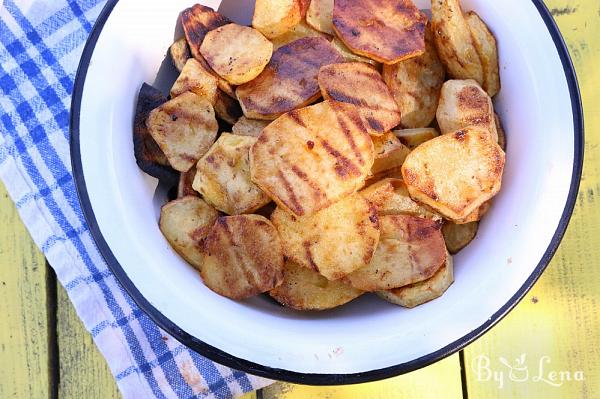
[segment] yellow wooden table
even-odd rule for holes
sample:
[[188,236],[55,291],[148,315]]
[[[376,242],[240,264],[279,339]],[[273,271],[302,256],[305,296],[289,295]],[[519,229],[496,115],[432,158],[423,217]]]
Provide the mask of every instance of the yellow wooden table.
[[[596,205],[600,187],[600,39],[600,0],[546,0],[566,39],[578,73],[583,97],[586,122],[586,157],[582,183],[574,216],[560,248],[551,264],[534,288],[509,316],[490,332],[461,352],[440,362],[410,374],[375,383],[338,387],[310,387],[279,383],[244,398],[318,399],[483,398],[600,398],[600,287],[600,209]],[[0,398],[90,398],[119,398],[119,393],[106,364],[82,326],[63,289],[24,229],[6,192],[1,187],[0,196]],[[511,373],[506,364],[515,367]]]

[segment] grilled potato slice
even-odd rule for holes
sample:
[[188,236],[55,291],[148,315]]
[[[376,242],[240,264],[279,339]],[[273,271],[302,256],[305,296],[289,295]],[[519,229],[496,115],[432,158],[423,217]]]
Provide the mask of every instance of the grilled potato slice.
[[270,122],[262,120],[257,120],[249,119],[243,116],[232,126],[232,133],[236,135],[256,137],[259,137],[263,130]]
[[148,117],[147,124],[150,133],[166,156],[173,168],[181,172],[188,171],[208,150],[216,138],[218,127],[213,108],[209,101],[191,92],[186,92],[153,110]]
[[161,208],[159,226],[162,233],[175,251],[183,257],[186,261],[199,270],[202,268],[203,260],[203,242],[212,226],[218,218],[218,212],[204,201],[196,196],[185,196],[166,204]]
[[252,26],[268,38],[272,39],[284,34],[295,26],[301,22],[303,13],[305,9],[304,1],[300,0],[256,0],[252,22]]
[[216,101],[218,88],[217,84],[217,80],[212,74],[205,70],[197,60],[192,58],[188,59],[179,76],[170,90],[170,94],[172,98],[176,97],[186,92],[190,91],[207,100],[213,105],[214,105]]
[[447,134],[463,128],[467,126],[479,126],[489,131],[497,142],[498,138],[497,131],[495,123],[494,112],[492,101],[485,91],[473,80],[448,80],[442,87],[439,105],[437,111],[437,120],[442,134]]
[[185,37],[182,37],[174,42],[169,48],[169,52],[173,64],[178,71],[181,72],[187,61],[191,57],[191,53]]
[[489,30],[487,26],[474,11],[470,11],[465,16],[466,21],[471,33],[473,39],[473,43],[481,60],[483,72],[483,82],[482,86],[490,97],[494,97],[500,90],[499,62],[498,51],[495,37]]
[[[309,107],[289,112],[265,127],[251,151],[251,166],[252,180],[268,194],[280,207],[299,216],[310,215],[330,205],[357,190],[362,184],[370,170],[374,159],[373,144],[365,128],[361,123],[357,110],[352,106],[326,101]],[[347,120],[354,120],[357,124],[351,123]]]
[[360,110],[360,114],[367,124],[371,134],[381,135],[398,125],[400,121],[400,111],[389,90],[378,71],[370,65],[359,62],[352,62],[327,65],[322,67],[318,74],[318,81],[322,95],[326,99],[355,105]]
[[432,26],[432,30],[434,34],[434,40],[439,56],[450,76],[456,79],[473,79],[481,85],[483,82],[483,67],[467,22],[461,9],[459,0],[431,0]]
[[231,125],[235,124],[243,114],[241,107],[238,101],[228,95],[224,92],[218,88],[214,106],[214,110],[217,117]]
[[430,125],[435,117],[441,89],[445,76],[445,70],[438,57],[433,41],[431,30],[428,25],[425,35],[425,54],[391,65],[384,65],[382,75],[402,113],[401,126],[405,128],[424,128]]
[[134,153],[137,165],[141,170],[150,175],[159,179],[173,183],[177,181],[177,172],[171,167],[167,158],[154,139],[151,135],[146,125],[146,120],[151,111],[165,103],[167,99],[159,90],[145,83],[144,83],[140,89],[138,96],[134,120],[133,137]]
[[313,102],[321,96],[317,79],[320,67],[344,60],[324,37],[306,37],[283,46],[273,53],[271,60],[263,72],[254,80],[238,87],[236,93],[246,117],[254,119],[274,120],[279,116],[291,110],[303,107]]
[[200,49],[201,54],[215,72],[233,85],[239,85],[247,82],[257,77],[263,70],[270,60],[273,49],[273,44],[258,31],[252,28],[232,23],[215,29],[207,33]]
[[379,244],[372,259],[368,265],[355,271],[347,276],[347,280],[356,288],[366,291],[376,291],[397,288],[425,280],[431,277],[437,272],[447,259],[447,253],[441,231],[442,222],[406,215],[391,215],[380,217],[380,235]]
[[377,215],[373,206],[359,194],[355,193],[311,216],[298,217],[278,207],[270,217],[282,239],[284,254],[287,258],[303,266],[319,272],[329,280],[337,280],[356,270],[366,266],[372,258],[379,239],[379,231]]
[[304,22],[300,22],[300,23],[282,35],[270,40],[273,44],[273,51],[275,51],[281,47],[299,39],[307,37],[323,37],[328,39],[327,35],[324,34],[314,29],[308,25]]
[[361,56],[354,53],[338,38],[335,36],[331,42],[333,46],[342,56],[346,62],[361,62],[371,64],[379,70],[381,69],[381,63],[366,57]]
[[507,145],[506,138],[506,134],[499,116],[496,112],[495,117],[495,125],[497,130],[498,138],[498,143],[503,150],[504,151],[506,151]]
[[396,136],[392,132],[388,132],[383,135],[378,137],[373,137],[375,156],[375,160],[371,170],[371,175],[375,175],[383,172],[401,167],[405,159],[410,152],[409,147],[404,146]]
[[334,0],[311,0],[306,15],[306,21],[310,26],[319,31],[330,35],[334,35],[333,25],[332,21],[333,17]]
[[244,136],[239,136],[227,133],[223,133],[211,148],[199,161],[197,165],[197,173],[193,183],[193,188],[201,194],[205,200],[219,210],[230,215],[235,215],[245,213],[250,213],[271,202],[270,198],[250,180],[249,150],[256,141],[256,137]]
[[470,126],[449,134],[440,136],[421,145],[411,152],[404,162],[402,169],[403,177],[412,198],[432,208],[447,219],[457,222],[466,217],[495,195],[500,190],[505,158],[505,154],[486,129],[474,126]]
[[441,134],[434,128],[417,128],[413,129],[408,129],[394,130],[393,133],[397,138],[411,150],[417,147],[423,143],[434,138],[439,136]]
[[204,262],[201,272],[201,276],[208,288],[219,294],[232,299],[244,299],[270,290],[280,285],[283,280],[284,257],[279,235],[269,220],[259,215],[236,215],[238,216],[219,217],[204,241]]
[[464,224],[457,224],[447,221],[442,228],[442,232],[445,240],[448,251],[452,254],[456,254],[468,245],[476,236],[479,224],[478,222],[472,222]]
[[453,263],[452,257],[449,254],[445,263],[432,277],[426,280],[403,287],[385,291],[378,291],[377,295],[383,299],[391,303],[408,308],[413,308],[437,298],[441,296],[450,286],[454,282]]
[[302,266],[290,261],[286,261],[284,269],[284,276],[283,283],[278,287],[270,291],[269,295],[284,306],[298,310],[308,311],[313,310],[325,310],[334,308],[349,302],[363,294],[363,291],[357,289],[342,281],[329,281],[318,272]]
[[335,0],[333,12],[333,28],[337,35],[353,52],[386,64],[393,64],[422,54],[425,50],[424,35],[426,16],[417,9],[411,0]]
[[196,175],[196,168],[194,165],[189,171],[180,173],[180,177],[177,189],[177,198],[180,198],[188,196],[194,196],[198,197],[199,195],[192,187],[193,182]]
[[459,224],[466,224],[479,221],[485,216],[491,207],[491,201],[487,201],[479,207],[464,218],[463,219],[455,220],[454,223]]

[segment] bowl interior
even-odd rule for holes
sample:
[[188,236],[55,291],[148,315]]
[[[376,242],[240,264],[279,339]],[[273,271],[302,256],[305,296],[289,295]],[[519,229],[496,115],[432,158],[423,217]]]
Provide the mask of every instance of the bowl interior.
[[[392,306],[370,294],[338,309],[320,313],[301,313],[286,309],[263,297],[238,303],[219,296],[204,286],[198,274],[172,250],[159,231],[157,223],[163,192],[157,189],[157,181],[137,169],[133,153],[131,131],[136,95],[142,82],[154,83],[160,68],[159,86],[166,90],[172,75],[164,54],[173,40],[182,33],[175,28],[179,12],[190,5],[190,1],[144,1],[123,0],[117,3],[102,30],[92,56],[83,90],[80,115],[80,146],[82,171],[91,206],[103,238],[135,287],[153,307],[190,335],[235,357],[266,366],[304,373],[331,374],[361,373],[406,363],[431,354],[457,341],[486,322],[515,295],[538,266],[557,229],[568,197],[574,162],[574,131],[569,90],[561,62],[554,43],[533,2],[520,0],[493,2],[485,0],[462,0],[464,8],[476,10],[496,35],[500,51],[502,90],[494,101],[507,133],[507,161],[502,190],[482,224],[476,240],[455,258],[455,282],[443,297],[412,310]],[[229,1],[222,5],[223,12],[239,23],[248,23],[252,5],[239,6],[243,2]],[[203,1],[206,5],[219,8],[220,1]],[[429,8],[428,2],[419,0],[417,6]]]

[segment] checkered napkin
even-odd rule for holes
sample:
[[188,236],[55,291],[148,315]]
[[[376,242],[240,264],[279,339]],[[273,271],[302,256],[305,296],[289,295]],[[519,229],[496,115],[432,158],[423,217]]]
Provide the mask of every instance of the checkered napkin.
[[214,363],[184,347],[154,324],[135,304],[118,283],[96,248],[80,208],[70,167],[69,142],[69,110],[75,74],[83,47],[94,22],[104,5],[105,0],[0,0],[0,175],[34,240],[46,256],[69,295],[77,311],[109,365],[125,398],[230,398],[266,385],[271,381],[242,373]]

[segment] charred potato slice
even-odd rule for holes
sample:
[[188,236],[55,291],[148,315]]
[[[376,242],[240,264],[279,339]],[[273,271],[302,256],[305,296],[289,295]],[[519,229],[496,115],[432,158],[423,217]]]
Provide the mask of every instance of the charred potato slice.
[[301,22],[286,33],[271,40],[273,44],[273,51],[275,51],[281,47],[302,38],[309,37],[322,37],[327,38],[326,35],[314,29],[305,23]]
[[402,113],[401,126],[405,128],[423,128],[429,126],[435,117],[441,89],[445,76],[445,70],[439,59],[433,43],[432,34],[428,26],[425,36],[425,51],[423,55],[392,65],[384,65],[382,75]]
[[330,280],[337,280],[367,265],[372,257],[378,242],[379,236],[378,220],[374,207],[359,194],[355,193],[313,215],[300,217],[295,216],[278,207],[271,215],[271,219],[282,239],[285,256],[298,264],[318,272]]
[[499,114],[495,114],[495,124],[498,136],[498,143],[503,150],[504,151],[506,151],[507,145],[506,138],[506,134],[501,121],[498,115]]
[[180,173],[180,177],[177,189],[177,198],[180,198],[188,196],[194,196],[199,197],[198,193],[194,190],[192,186],[194,179],[196,175],[196,168],[194,165],[189,171]]
[[169,51],[173,64],[178,71],[181,72],[187,61],[191,57],[191,53],[185,37],[183,37],[177,40],[170,46]]
[[202,268],[203,258],[203,242],[212,226],[218,218],[218,212],[204,201],[196,196],[186,196],[165,204],[161,209],[159,224],[160,230],[175,251],[181,255],[186,261],[199,270]]
[[238,216],[219,217],[204,240],[204,262],[201,272],[201,276],[208,288],[221,295],[233,299],[244,299],[273,289],[281,284],[283,279],[284,260],[280,237],[269,220],[259,215],[236,215]]
[[473,79],[481,85],[483,82],[483,67],[467,22],[461,9],[459,0],[431,0],[432,26],[432,30],[434,34],[434,40],[440,59],[444,64],[450,76],[456,79]]
[[342,281],[329,281],[318,272],[302,266],[290,261],[285,263],[283,283],[278,287],[270,291],[269,295],[282,305],[293,309],[306,311],[331,309],[347,303],[363,294],[363,292]]
[[452,222],[446,222],[442,228],[442,231],[448,251],[452,254],[456,254],[468,245],[476,236],[479,224],[478,222],[472,222],[465,224],[456,224]]
[[270,60],[273,49],[273,44],[258,31],[252,28],[231,23],[215,29],[207,33],[200,49],[200,53],[216,73],[233,85],[240,85],[253,79],[261,73]]
[[473,43],[479,55],[482,64],[483,74],[483,82],[482,86],[491,98],[499,92],[500,88],[499,63],[497,46],[495,38],[486,25],[474,11],[471,11],[466,14],[465,18],[473,38]]
[[319,69],[323,66],[342,61],[342,58],[326,39],[322,37],[307,37],[295,41],[278,49],[273,54],[271,60],[263,72],[254,80],[238,87],[236,93],[246,117],[256,119],[274,120],[279,116],[291,110],[303,107],[315,101],[320,95],[319,87],[317,79]]
[[383,299],[391,303],[408,308],[413,308],[420,305],[440,297],[450,286],[454,281],[453,262],[452,257],[448,254],[446,263],[430,278],[424,281],[412,284],[407,286],[385,291],[378,291],[377,295]]
[[188,171],[208,150],[216,138],[218,127],[213,108],[209,101],[191,92],[187,92],[163,104],[151,112],[146,123],[151,135],[165,154],[173,168],[181,172]]
[[378,71],[367,64],[359,62],[326,65],[322,67],[318,74],[318,82],[324,99],[355,105],[359,110],[371,133],[377,135],[381,135],[398,125],[400,121],[400,111],[389,90]]
[[424,35],[426,16],[417,9],[411,0],[335,0],[333,12],[333,29],[346,46],[356,53],[386,64],[394,64],[412,57],[420,55],[425,51]]
[[205,200],[219,210],[230,215],[234,215],[253,212],[271,201],[267,195],[250,180],[249,150],[256,141],[256,138],[247,136],[239,136],[227,133],[223,133],[211,148],[200,160],[197,165],[197,173],[193,183],[193,188],[201,194]]
[[263,130],[270,122],[262,120],[257,120],[249,119],[243,116],[232,126],[232,133],[238,135],[244,136],[259,137]]
[[333,47],[340,53],[346,62],[361,62],[370,64],[379,69],[381,69],[381,63],[366,57],[361,56],[354,53],[338,38],[335,36],[331,42]]
[[417,147],[427,141],[439,136],[441,134],[434,128],[416,128],[414,129],[410,129],[394,130],[393,132],[396,137],[411,150]]
[[312,27],[317,30],[330,35],[334,35],[333,24],[332,25],[333,16],[334,0],[311,0],[306,15],[306,22]]
[[[354,107],[326,101],[309,107],[289,112],[265,127],[251,151],[251,166],[252,180],[260,187],[281,207],[299,216],[310,215],[355,192],[362,184],[370,170],[374,159],[373,144]],[[355,120],[358,125],[346,121]]]
[[505,155],[488,131],[479,127],[472,126],[436,138],[425,143],[413,150],[406,159],[402,168],[403,177],[412,198],[430,207],[449,220],[458,221],[465,218],[497,193],[500,189],[505,159]]
[[190,91],[207,100],[213,105],[215,104],[218,90],[217,84],[217,80],[212,74],[205,70],[197,60],[190,58],[185,64],[178,78],[170,90],[170,94],[172,98],[176,97],[186,92]]
[[381,232],[378,246],[373,257],[368,265],[355,271],[347,276],[347,280],[356,288],[366,291],[376,291],[397,288],[425,280],[433,276],[441,267],[447,259],[447,253],[441,230],[441,222],[407,215],[380,216],[380,226]]
[[305,3],[301,0],[256,0],[252,22],[252,26],[268,38],[272,39],[284,34],[295,26],[301,22],[303,13],[305,9]]
[[216,100],[214,106],[214,110],[217,117],[231,125],[235,124],[243,114],[239,102],[235,99],[227,95],[226,93],[219,89],[217,91]]
[[489,131],[497,142],[498,137],[495,122],[493,105],[491,99],[483,89],[473,80],[448,80],[442,87],[439,105],[437,112],[437,120],[442,134],[447,134],[468,126],[479,126]]
[[371,175],[375,175],[392,169],[400,168],[410,151],[407,147],[403,145],[397,137],[392,132],[388,132],[383,135],[378,137],[373,137],[374,148],[375,152],[375,160],[371,170]]

